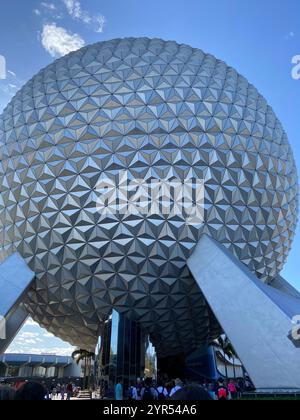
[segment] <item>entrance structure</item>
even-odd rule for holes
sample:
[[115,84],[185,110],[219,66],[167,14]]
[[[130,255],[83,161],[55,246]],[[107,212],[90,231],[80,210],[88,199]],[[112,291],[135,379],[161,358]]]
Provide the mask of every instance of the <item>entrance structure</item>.
[[[159,359],[188,354],[208,344],[222,332],[207,291],[198,277],[191,275],[187,263],[196,251],[201,237],[206,234],[224,247],[262,283],[271,284],[276,280],[287,258],[295,232],[298,210],[298,180],[293,155],[283,128],[266,101],[248,81],[225,63],[198,49],[157,39],[129,38],[102,42],[74,52],[56,61],[33,77],[16,95],[0,117],[0,257],[2,261],[15,252],[19,253],[36,277],[22,299],[27,312],[41,325],[57,336],[81,348],[93,350],[113,310],[140,326],[150,337]],[[111,195],[119,186],[120,173],[130,182],[131,203],[135,194],[133,188],[141,179],[150,186],[159,181],[183,183],[187,180],[203,181],[204,189],[203,223],[191,223],[184,211],[178,211],[175,196],[169,214],[151,206],[150,212],[124,211],[129,207],[111,202]],[[148,190],[141,201],[151,204],[151,196]],[[191,189],[191,199],[195,205],[199,204]],[[103,195],[103,178],[108,189]],[[99,199],[106,208],[99,211]]]

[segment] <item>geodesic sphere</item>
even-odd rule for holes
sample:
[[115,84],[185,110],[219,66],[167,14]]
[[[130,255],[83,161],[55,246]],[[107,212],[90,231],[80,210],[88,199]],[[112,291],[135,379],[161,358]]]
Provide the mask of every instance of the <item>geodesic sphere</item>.
[[[92,348],[101,329],[102,322],[113,308],[139,321],[150,333],[159,355],[188,351],[215,335],[216,325],[200,291],[186,268],[186,262],[202,233],[207,233],[226,247],[253,272],[264,281],[269,281],[279,273],[287,257],[295,231],[298,193],[296,168],[287,137],[274,113],[257,90],[233,69],[210,55],[188,46],[156,39],[131,38],[97,43],[63,57],[42,70],[19,91],[0,118],[1,161],[0,178],[1,259],[18,249],[36,275],[35,285],[28,295],[27,308],[35,320],[58,336],[84,348]],[[182,215],[103,214],[95,211],[96,187],[101,173],[113,179],[124,170],[130,179],[162,179],[173,177],[182,181],[187,178],[203,179],[205,183],[205,217],[202,226],[189,225]]]

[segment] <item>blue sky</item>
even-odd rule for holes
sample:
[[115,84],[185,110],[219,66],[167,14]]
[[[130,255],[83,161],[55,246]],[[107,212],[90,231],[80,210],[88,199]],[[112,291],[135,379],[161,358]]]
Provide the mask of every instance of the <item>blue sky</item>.
[[[7,80],[0,80],[0,112],[17,90],[40,69],[53,61],[53,59],[81,46],[99,41],[120,37],[135,36],[158,37],[192,45],[215,55],[234,67],[259,89],[273,107],[288,134],[299,169],[300,167],[299,116],[300,104],[300,81],[292,78],[292,58],[296,55],[300,55],[300,0],[168,0],[53,0],[43,2],[39,0],[2,0],[0,12],[0,54],[5,57],[7,65]],[[10,350],[17,351],[50,351],[64,354],[71,351],[70,346],[48,335],[30,321],[20,332]],[[300,254],[300,227],[299,227],[292,252],[282,274],[300,290],[299,258]]]

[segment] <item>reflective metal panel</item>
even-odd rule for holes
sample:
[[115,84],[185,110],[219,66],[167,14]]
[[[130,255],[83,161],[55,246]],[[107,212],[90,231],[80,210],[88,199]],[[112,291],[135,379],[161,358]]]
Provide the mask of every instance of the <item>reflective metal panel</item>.
[[119,314],[114,309],[106,322],[102,333],[100,351],[96,356],[97,376],[97,383],[100,387],[101,391],[101,395],[110,398],[114,397],[115,387],[119,379],[121,381],[124,394],[124,396],[132,382],[136,382],[137,378],[143,377],[145,367],[146,339],[145,335],[139,326],[137,322],[132,322],[127,318]]

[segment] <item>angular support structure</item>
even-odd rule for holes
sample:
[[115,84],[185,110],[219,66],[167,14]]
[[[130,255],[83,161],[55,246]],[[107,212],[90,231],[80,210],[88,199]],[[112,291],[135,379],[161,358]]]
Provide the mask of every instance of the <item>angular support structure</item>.
[[291,339],[290,333],[294,326],[292,322],[293,317],[300,314],[300,301],[295,290],[291,289],[289,294],[282,292],[282,288],[287,287],[283,279],[278,280],[281,286],[281,290],[277,290],[273,287],[264,284],[249,271],[247,267],[235,258],[225,247],[206,235],[203,235],[187,264],[194,278],[219,322],[232,344],[250,376],[257,390],[276,389],[300,389],[300,350]]
[[14,253],[5,260],[0,266],[0,354],[4,353],[22,326],[28,316],[28,314],[23,306],[22,301],[35,276],[33,272],[29,268],[23,259],[18,253]]
[[279,290],[284,293],[297,298],[300,299],[300,292],[298,291],[282,277],[279,275],[275,278],[274,278],[270,284],[273,287],[278,290]]

